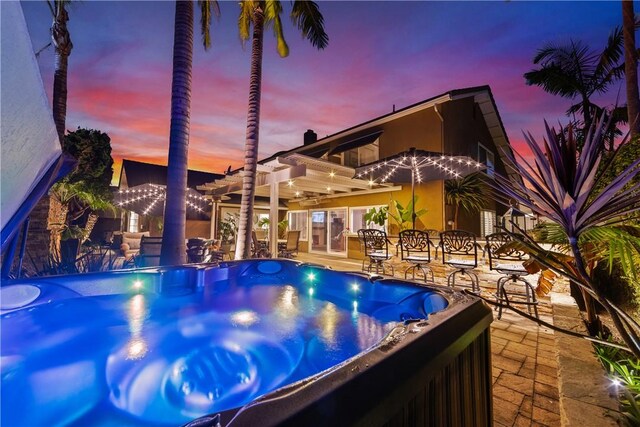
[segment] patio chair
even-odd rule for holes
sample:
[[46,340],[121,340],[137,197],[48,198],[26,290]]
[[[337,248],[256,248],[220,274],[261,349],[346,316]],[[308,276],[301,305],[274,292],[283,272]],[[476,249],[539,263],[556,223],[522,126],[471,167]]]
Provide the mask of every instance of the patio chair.
[[160,266],[160,257],[162,245],[162,237],[158,237],[142,236],[140,244],[139,252],[134,259],[134,263],[136,267],[141,267]]
[[253,258],[270,258],[271,256],[267,246],[266,242],[258,239],[255,231],[252,231],[252,235],[251,256]]
[[209,241],[201,238],[190,238],[187,242],[187,248],[186,250],[188,263],[199,263],[206,262],[208,257],[208,251]]
[[358,234],[362,241],[364,249],[365,260],[363,260],[363,272],[364,270],[364,263],[367,258],[369,259],[368,271],[370,272],[373,265],[376,267],[376,274],[378,274],[381,267],[382,267],[382,274],[385,274],[385,266],[389,266],[391,269],[391,275],[394,275],[394,266],[388,263],[392,256],[389,252],[389,241],[385,232],[377,229],[358,229]]
[[405,271],[405,280],[410,270],[412,273],[412,279],[415,279],[416,270],[418,269],[423,272],[425,284],[427,281],[427,273],[430,273],[432,284],[434,281],[434,274],[429,265],[431,261],[430,249],[432,245],[429,235],[427,231],[416,230],[411,229],[399,232],[399,240],[401,259],[412,264]]
[[293,258],[295,252],[296,256],[297,255],[299,248],[300,230],[292,230],[287,232],[287,240],[283,247],[279,248],[279,252],[278,256],[285,258]]
[[[490,270],[495,271],[501,275],[497,281],[496,300],[498,304],[498,319],[500,319],[502,314],[502,303],[514,303],[527,305],[528,311],[530,315],[532,306],[536,317],[538,317],[537,300],[534,286],[524,278],[529,275],[522,263],[528,259],[528,255],[522,251],[512,247],[502,248],[507,244],[512,241],[512,237],[508,233],[500,232],[486,236],[486,241],[485,252],[488,254]],[[520,284],[524,285],[524,293],[515,286]],[[508,289],[509,280],[513,286]],[[509,299],[510,294],[515,299]]]
[[454,268],[454,271],[447,276],[447,285],[453,288],[456,284],[456,275],[468,276],[471,283],[472,292],[480,294],[479,280],[477,275],[473,270],[478,266],[478,246],[475,234],[461,230],[448,230],[440,233],[440,248],[444,265]]

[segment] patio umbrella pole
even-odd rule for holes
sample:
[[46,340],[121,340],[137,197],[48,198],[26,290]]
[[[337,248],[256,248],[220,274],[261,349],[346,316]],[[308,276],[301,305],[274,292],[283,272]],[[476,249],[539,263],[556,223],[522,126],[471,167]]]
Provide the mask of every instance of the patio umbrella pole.
[[412,198],[412,202],[411,200],[412,206],[412,229],[415,229],[416,214],[415,213],[415,191],[414,187],[415,183],[415,168],[412,168],[411,178]]

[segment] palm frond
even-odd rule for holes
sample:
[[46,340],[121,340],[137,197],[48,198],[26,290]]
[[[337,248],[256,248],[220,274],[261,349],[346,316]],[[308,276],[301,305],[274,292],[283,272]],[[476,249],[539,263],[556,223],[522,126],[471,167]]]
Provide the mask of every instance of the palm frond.
[[238,20],[238,26],[240,38],[243,43],[250,39],[250,31],[254,6],[253,1],[240,1],[240,10]]
[[302,36],[310,41],[312,45],[318,49],[323,49],[327,47],[329,38],[324,29],[324,19],[322,14],[319,9],[318,5],[312,1],[307,1],[295,0],[293,4],[291,15],[292,21],[302,33]]
[[212,15],[215,15],[217,19],[220,15],[220,11],[219,6],[217,0],[198,0],[198,4],[201,10],[201,35],[203,39],[203,45],[206,51],[211,47],[211,34],[210,30],[212,18]]

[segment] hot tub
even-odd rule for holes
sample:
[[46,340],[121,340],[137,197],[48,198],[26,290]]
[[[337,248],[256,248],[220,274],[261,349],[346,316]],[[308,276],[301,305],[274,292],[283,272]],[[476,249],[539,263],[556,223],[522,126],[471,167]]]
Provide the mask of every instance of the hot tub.
[[491,425],[491,382],[489,328],[491,312],[480,300],[454,291],[355,273],[337,272],[324,267],[287,260],[250,260],[220,264],[148,269],[4,282],[0,298],[2,394],[2,425],[150,426],[213,423],[211,415],[219,414],[223,425],[245,426],[290,425]]

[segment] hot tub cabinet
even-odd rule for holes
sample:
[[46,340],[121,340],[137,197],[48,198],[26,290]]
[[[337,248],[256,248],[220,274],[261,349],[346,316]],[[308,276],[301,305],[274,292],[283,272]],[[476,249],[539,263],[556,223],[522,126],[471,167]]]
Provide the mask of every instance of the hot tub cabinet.
[[[62,342],[64,355],[84,352],[88,346],[102,346],[95,356],[78,356],[91,361],[96,380],[83,393],[95,402],[79,415],[74,415],[77,398],[43,396],[37,389],[26,395],[30,403],[20,396],[2,395],[3,425],[40,424],[55,420],[60,424],[125,425],[178,425],[187,421],[189,426],[297,426],[484,426],[492,425],[490,327],[492,312],[481,300],[471,295],[436,286],[425,287],[409,282],[358,273],[338,272],[325,267],[288,260],[251,260],[234,262],[147,269],[7,281],[3,283],[2,327],[9,327],[3,335],[2,357],[7,358],[9,369],[21,376],[25,368],[18,360],[29,360],[28,348],[34,342],[15,328],[26,324],[37,337],[51,337],[71,323],[71,331],[77,331],[78,319],[100,318],[92,328],[78,334],[78,345]],[[319,367],[316,371],[302,371],[293,366],[279,388],[269,388],[244,401],[207,414],[209,410],[190,416],[190,412],[180,412],[182,422],[168,421],[160,411],[166,404],[153,381],[165,374],[164,388],[187,402],[199,387],[206,398],[212,380],[231,375],[222,368],[208,377],[184,370],[198,380],[185,391],[177,377],[162,373],[145,376],[145,394],[128,402],[123,396],[126,388],[139,391],[141,383],[134,378],[148,364],[165,363],[167,372],[183,373],[173,361],[207,353],[181,347],[191,339],[213,336],[232,309],[237,322],[248,324],[256,320],[247,314],[243,304],[256,303],[257,336],[266,338],[280,323],[268,324],[268,319],[280,319],[289,328],[295,320],[264,301],[271,295],[286,308],[301,311],[303,307],[346,307],[345,322],[357,330],[372,328],[374,318],[380,321],[376,329],[385,328],[380,337],[337,362],[329,362],[328,347],[319,346],[320,337],[296,344],[301,355],[297,366],[304,366],[311,354]],[[132,317],[129,326],[134,339],[125,347],[113,337],[126,326],[117,310],[114,318],[108,318],[112,305],[125,306]],[[35,372],[61,372],[68,359],[57,365],[42,352]],[[177,324],[180,328],[161,334],[151,333],[143,347],[140,322],[146,322],[144,328]],[[176,311],[193,313],[198,322],[177,318],[162,323],[164,317],[147,320],[149,309],[172,319]],[[39,411],[11,417],[8,409],[17,405],[40,407]],[[70,310],[74,308],[85,314],[77,318],[68,312],[61,321],[52,310]],[[3,386],[28,384],[28,380],[3,378]],[[62,420],[59,405],[73,408],[71,418]],[[285,362],[279,361],[258,367],[269,372]],[[141,408],[136,402],[147,399],[153,409]],[[243,326],[234,329],[233,333],[244,333],[250,329]],[[352,338],[345,338],[338,345],[349,347]],[[196,366],[214,366],[200,358]],[[316,333],[304,326],[307,335]],[[265,382],[258,378],[256,388]]]

